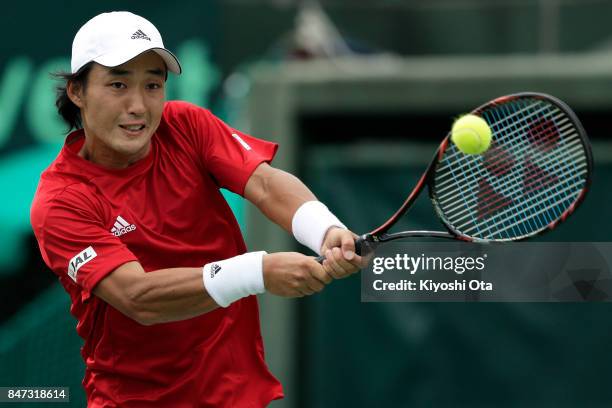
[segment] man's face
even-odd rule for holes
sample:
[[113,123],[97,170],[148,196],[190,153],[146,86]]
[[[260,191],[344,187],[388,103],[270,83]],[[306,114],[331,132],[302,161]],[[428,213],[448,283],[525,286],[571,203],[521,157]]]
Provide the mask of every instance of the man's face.
[[120,66],[110,68],[94,63],[87,77],[87,86],[83,89],[69,90],[69,94],[74,103],[80,108],[83,126],[86,136],[86,142],[80,154],[89,160],[108,167],[123,168],[144,157],[149,151],[151,137],[156,130],[161,120],[165,95],[166,67],[161,56],[150,50]]

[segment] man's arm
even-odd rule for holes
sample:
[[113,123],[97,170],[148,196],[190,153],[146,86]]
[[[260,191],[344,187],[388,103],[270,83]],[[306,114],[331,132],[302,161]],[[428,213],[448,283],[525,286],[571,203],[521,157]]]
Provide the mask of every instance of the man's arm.
[[245,187],[244,197],[256,206],[264,215],[290,233],[292,232],[292,220],[295,213],[304,202],[317,200],[314,194],[296,177],[291,174],[276,168],[272,167],[266,163],[263,163],[258,166],[249,179]]
[[[296,177],[286,172],[271,166],[266,163],[261,163],[256,169],[247,182],[244,193],[244,197],[254,204],[258,209],[272,221],[279,225],[292,234],[292,222],[297,210],[306,202],[317,200],[314,194]],[[354,240],[357,236],[348,230],[332,227],[325,234],[322,244],[318,250],[327,257],[323,264],[327,273],[336,278],[342,278],[354,273],[365,266],[363,259],[355,254]]]
[[191,318],[212,310],[218,307],[204,287],[202,276],[202,268],[172,268],[146,273],[138,261],[124,263],[100,281],[93,290],[94,295],[99,297],[127,316],[144,325]]
[[[146,273],[139,262],[128,262],[117,268],[99,282],[93,290],[94,294],[127,316],[144,325],[183,320],[203,314],[219,307],[207,291],[203,279],[203,271],[202,267],[188,268],[172,268],[158,270]],[[276,253],[263,255],[262,266],[264,284],[267,291],[276,295],[286,297],[300,297],[321,291],[331,279],[319,264],[311,258],[297,253]]]

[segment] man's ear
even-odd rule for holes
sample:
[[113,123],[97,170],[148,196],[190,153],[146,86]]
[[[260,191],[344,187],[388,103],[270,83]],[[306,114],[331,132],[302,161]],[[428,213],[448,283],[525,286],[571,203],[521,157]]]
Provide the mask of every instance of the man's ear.
[[68,81],[66,86],[66,90],[67,94],[70,99],[77,107],[82,108],[83,106],[83,88],[81,83],[76,82],[72,81]]

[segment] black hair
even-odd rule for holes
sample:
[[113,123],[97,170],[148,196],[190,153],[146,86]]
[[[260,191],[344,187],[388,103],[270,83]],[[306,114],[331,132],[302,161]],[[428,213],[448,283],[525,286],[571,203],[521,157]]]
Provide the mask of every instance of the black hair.
[[74,129],[78,129],[82,128],[82,120],[80,110],[80,108],[74,104],[68,96],[67,91],[68,84],[72,83],[78,86],[84,91],[86,87],[88,75],[92,66],[91,62],[82,67],[77,73],[63,72],[57,72],[51,75],[57,79],[64,82],[56,87],[56,99],[55,104],[59,114],[68,125],[68,132]]

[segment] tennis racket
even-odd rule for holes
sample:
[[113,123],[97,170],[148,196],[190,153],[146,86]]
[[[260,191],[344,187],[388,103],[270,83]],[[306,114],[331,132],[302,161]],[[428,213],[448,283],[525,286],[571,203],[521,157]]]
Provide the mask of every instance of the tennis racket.
[[[450,140],[450,133],[443,139],[427,169],[399,209],[385,223],[356,239],[356,252],[360,254],[386,242],[412,237],[431,237],[476,242],[499,242],[523,240],[552,230],[574,212],[585,197],[591,183],[592,165],[592,152],[586,133],[578,118],[565,103],[549,95],[528,92],[499,97],[475,109],[471,113],[485,119],[492,131],[491,147],[481,155],[463,154]],[[388,232],[401,217],[406,214],[426,186],[436,214],[446,231],[414,231]],[[322,263],[324,256],[316,259]]]

